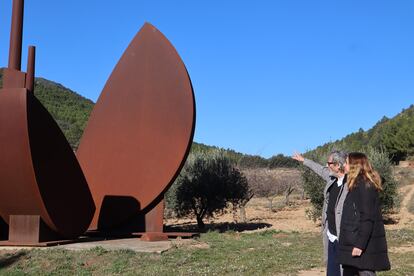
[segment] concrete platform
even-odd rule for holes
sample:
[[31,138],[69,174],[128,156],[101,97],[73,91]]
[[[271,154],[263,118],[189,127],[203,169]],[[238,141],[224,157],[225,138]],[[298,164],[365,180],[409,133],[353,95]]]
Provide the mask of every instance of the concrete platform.
[[76,243],[60,245],[53,248],[61,248],[71,250],[88,250],[98,246],[103,248],[107,250],[119,250],[123,249],[132,250],[136,252],[161,253],[170,249],[173,245],[172,241],[168,240],[166,241],[162,241],[150,242],[142,241],[138,238],[130,238],[126,239],[119,239],[99,241]]
[[86,241],[75,243],[66,244],[49,247],[31,247],[9,246],[1,246],[0,251],[6,250],[10,250],[15,251],[22,249],[30,250],[35,249],[45,250],[54,249],[64,249],[77,251],[82,250],[89,250],[96,247],[101,247],[107,250],[131,250],[136,252],[155,253],[161,253],[166,251],[177,244],[181,245],[192,244],[195,242],[193,239],[175,239],[164,241],[158,241],[152,242],[142,241],[138,238],[127,238],[123,239],[100,240],[90,241]]

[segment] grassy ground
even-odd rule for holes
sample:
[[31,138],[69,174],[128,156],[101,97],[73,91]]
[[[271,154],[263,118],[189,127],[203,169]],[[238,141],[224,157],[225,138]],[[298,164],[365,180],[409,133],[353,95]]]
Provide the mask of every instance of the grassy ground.
[[[247,233],[229,232],[225,233],[211,232],[200,235],[199,244],[204,246],[186,247],[176,247],[162,254],[144,254],[125,250],[119,251],[107,251],[98,247],[91,250],[77,252],[56,249],[21,251],[10,253],[0,252],[0,275],[7,275],[121,275],[236,275],[296,275],[299,270],[306,270],[316,267],[322,267],[322,249],[320,235],[313,233],[266,231],[265,232]],[[402,252],[389,253],[394,270],[379,275],[414,275],[414,251]],[[397,230],[388,232],[389,248],[405,246],[409,244],[414,245],[414,230]]]
[[[389,231],[387,234],[388,246],[391,251],[389,255],[391,263],[392,269],[391,271],[381,273],[378,275],[414,275],[414,229],[402,229],[400,230]],[[412,248],[408,250],[404,250],[404,248]]]

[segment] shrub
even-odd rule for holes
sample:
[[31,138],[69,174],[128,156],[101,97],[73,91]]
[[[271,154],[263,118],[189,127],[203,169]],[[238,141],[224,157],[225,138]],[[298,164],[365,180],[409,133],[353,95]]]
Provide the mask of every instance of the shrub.
[[271,169],[262,168],[258,169],[248,169],[243,171],[247,178],[250,188],[255,195],[259,197],[265,197],[269,202],[269,207],[270,211],[273,211],[273,201],[275,197],[281,195],[285,195],[285,205],[289,204],[289,197],[293,191],[297,191],[301,190],[300,176],[298,170],[294,169]]
[[246,203],[250,197],[250,191],[248,187],[247,180],[243,175],[233,164],[222,150],[205,153],[201,152],[191,154],[179,176],[166,195],[167,207],[173,209],[178,218],[188,215],[195,215],[197,222],[199,228],[204,228],[203,218],[212,216],[216,213],[222,211],[231,204],[235,208]]
[[389,154],[383,150],[378,150],[371,147],[367,149],[366,153],[374,169],[378,171],[382,179],[383,192],[380,193],[380,197],[382,208],[383,213],[390,213],[393,209],[399,205],[399,200],[397,188],[397,182],[394,177],[392,169],[392,163],[389,157]]
[[[383,192],[380,193],[382,208],[383,213],[390,213],[399,204],[399,200],[397,190],[397,182],[394,177],[392,171],[392,163],[388,153],[383,150],[379,150],[371,147],[367,147],[360,152],[365,152],[374,169],[381,175],[382,180]],[[316,174],[305,166],[301,166],[303,182],[304,182],[304,188],[306,193],[309,197],[312,205],[312,209],[307,211],[308,216],[314,220],[321,218],[324,197],[323,196],[323,190],[326,184],[326,182]],[[325,164],[327,156],[322,156],[312,152],[311,154],[307,154],[307,158],[311,159],[321,164]]]
[[[305,166],[301,166],[300,169],[302,172],[303,188],[306,194],[309,198],[312,205],[311,209],[307,210],[308,217],[315,221],[320,218],[321,218],[324,199],[323,191],[326,183],[321,177]],[[325,163],[327,157],[321,155],[314,152],[306,154],[306,158],[310,159],[321,164]]]

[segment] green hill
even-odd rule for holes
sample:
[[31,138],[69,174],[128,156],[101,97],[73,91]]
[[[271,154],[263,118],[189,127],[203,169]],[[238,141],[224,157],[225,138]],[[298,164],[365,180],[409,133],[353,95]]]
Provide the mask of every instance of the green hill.
[[[41,78],[35,78],[35,95],[51,114],[58,124],[64,133],[71,146],[76,149],[78,145],[87,121],[92,110],[94,103],[90,100],[72,91],[57,83]],[[2,80],[3,70],[0,68],[0,86],[2,86]]]
[[390,119],[385,116],[370,129],[366,131],[362,129],[343,138],[320,146],[307,153],[323,156],[327,155],[330,150],[334,148],[339,149],[343,149],[349,151],[359,151],[370,147],[386,151],[394,162],[398,162],[405,159],[410,158],[414,155],[414,105],[410,105],[407,109],[403,109],[402,112]]
[[[71,146],[75,149],[78,147],[80,139],[94,105],[92,101],[57,83],[41,78],[35,78],[35,95],[51,114],[58,124],[65,135]],[[249,164],[257,162],[261,164],[267,162],[265,158],[257,156],[252,156],[243,154],[230,149],[225,150],[234,161],[238,163],[243,157],[244,163],[249,163]],[[205,145],[203,144],[194,142],[192,146],[192,151],[210,151],[219,149],[218,147]],[[2,81],[3,69],[0,68],[0,87],[2,87]]]
[[[309,152],[325,155],[333,148],[340,148],[352,151],[360,150],[369,146],[377,148],[382,148],[388,151],[395,162],[402,160],[414,155],[414,107],[412,104],[409,108],[404,110],[393,118],[389,119],[385,117],[369,130],[365,131],[361,129],[357,132],[350,134],[342,139],[322,145]],[[35,95],[48,110],[57,122],[67,138],[72,147],[76,149],[78,145],[89,116],[94,104],[92,101],[57,83],[41,78],[35,78]],[[241,167],[251,168],[266,167],[272,168],[279,167],[294,167],[298,164],[290,158],[283,155],[279,154],[267,159],[260,156],[243,154],[230,149],[224,149],[233,161]],[[220,149],[217,147],[194,142],[192,146],[192,151],[210,151]],[[2,85],[2,69],[0,69],[0,88]]]

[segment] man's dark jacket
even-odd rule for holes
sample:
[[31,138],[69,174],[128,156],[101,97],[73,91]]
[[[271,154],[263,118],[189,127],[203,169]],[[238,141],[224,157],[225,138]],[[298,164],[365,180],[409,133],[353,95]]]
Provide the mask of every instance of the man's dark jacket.
[[[372,185],[366,185],[367,182],[361,177],[356,178],[356,187],[348,193],[343,206],[342,219],[341,221],[338,254],[338,262],[343,265],[349,265],[364,270],[369,270],[378,271],[390,269],[390,263],[388,257],[384,225],[382,217],[378,192]],[[361,257],[352,257],[352,249],[355,247],[363,250]]]

